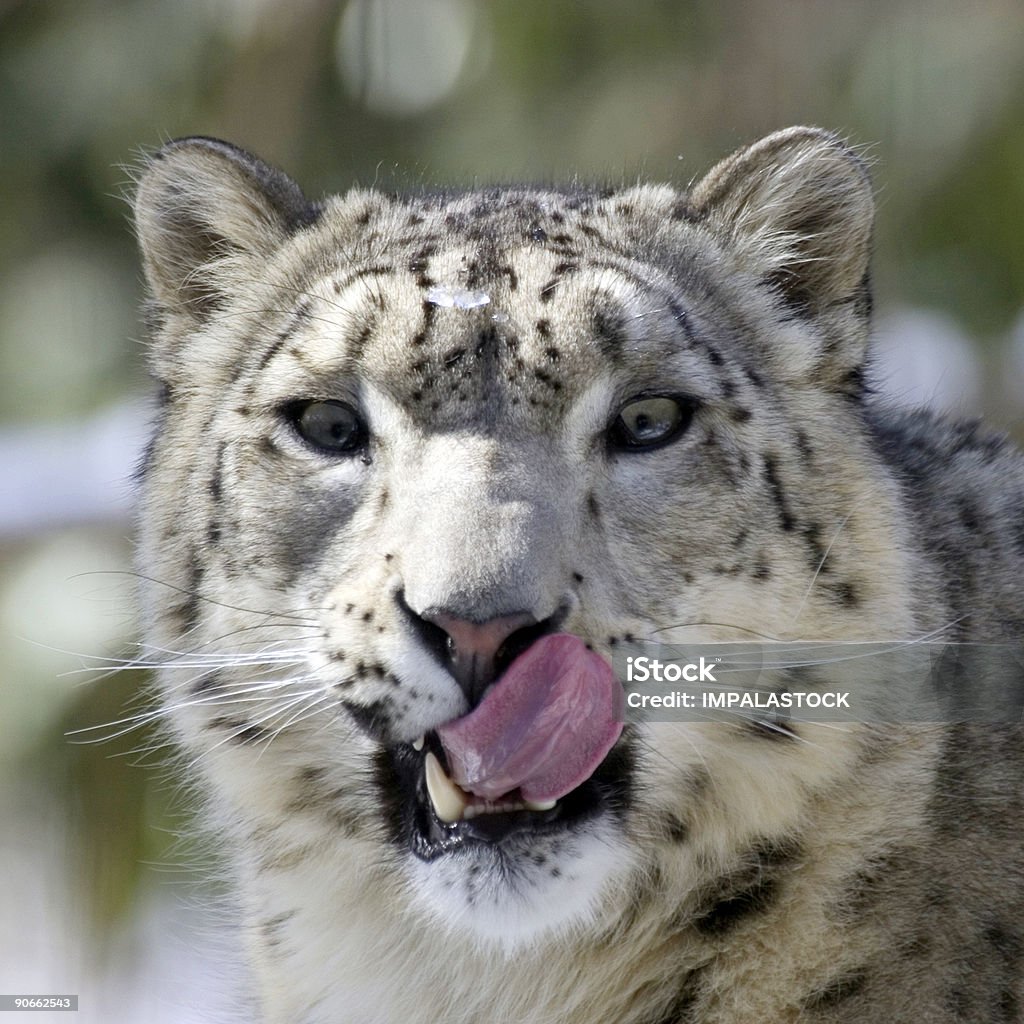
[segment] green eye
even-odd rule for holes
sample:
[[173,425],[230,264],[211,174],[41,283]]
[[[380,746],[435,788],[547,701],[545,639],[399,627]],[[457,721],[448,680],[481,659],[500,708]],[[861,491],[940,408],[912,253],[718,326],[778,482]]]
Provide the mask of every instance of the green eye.
[[693,418],[695,404],[690,400],[661,396],[652,396],[635,399],[622,407],[609,432],[609,440],[613,447],[624,450],[637,450],[657,447],[674,439],[685,431]]
[[355,410],[346,403],[335,401],[315,401],[294,404],[289,411],[290,418],[298,434],[311,445],[329,454],[354,454],[364,450],[368,437],[368,432],[365,425]]

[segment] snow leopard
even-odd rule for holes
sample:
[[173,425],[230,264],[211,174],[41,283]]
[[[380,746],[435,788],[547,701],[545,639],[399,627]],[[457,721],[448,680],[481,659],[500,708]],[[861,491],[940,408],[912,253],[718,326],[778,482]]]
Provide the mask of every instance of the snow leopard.
[[[1024,461],[1008,440],[979,424],[891,407],[872,382],[870,352],[873,189],[864,158],[838,135],[794,126],[740,149],[691,185],[515,185],[387,191],[360,187],[313,202],[290,177],[235,145],[203,136],[170,141],[144,162],[133,198],[160,410],[141,471],[139,560],[146,648],[161,655],[157,697],[210,831],[229,866],[252,999],[244,1018],[270,1024],[775,1024],[783,1022],[991,1022],[1024,1020],[1024,749],[1018,720],[781,721],[770,716],[660,722],[624,716],[616,651],[650,642],[873,643],[1018,644],[1024,634]],[[823,657],[813,678],[857,691],[859,666]]]

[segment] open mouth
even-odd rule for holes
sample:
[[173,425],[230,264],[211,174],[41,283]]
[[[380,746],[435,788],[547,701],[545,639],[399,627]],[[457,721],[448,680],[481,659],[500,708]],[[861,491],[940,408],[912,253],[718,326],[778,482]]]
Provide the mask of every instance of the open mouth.
[[451,780],[443,749],[435,732],[426,734],[421,749],[402,743],[382,753],[379,778],[389,795],[387,811],[393,842],[422,859],[431,860],[476,846],[500,844],[507,840],[538,838],[577,828],[588,820],[607,812],[620,818],[628,807],[632,762],[631,743],[624,735],[587,780],[548,805],[525,800],[517,790],[492,801],[465,792]]
[[396,744],[386,752],[388,780],[398,798],[396,838],[408,845],[417,856],[428,860],[474,843],[499,843],[516,834],[535,835],[565,829],[603,809],[618,810],[625,805],[627,744],[618,742],[622,731],[622,690],[609,665],[574,635],[560,634],[543,637],[517,657],[472,711],[411,743]]

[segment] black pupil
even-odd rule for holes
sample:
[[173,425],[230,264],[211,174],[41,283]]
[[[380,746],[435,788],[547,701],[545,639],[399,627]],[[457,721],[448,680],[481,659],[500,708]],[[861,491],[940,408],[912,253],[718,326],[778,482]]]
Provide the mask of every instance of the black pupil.
[[334,451],[351,451],[358,447],[361,441],[362,433],[359,421],[354,411],[342,403],[326,401],[310,403],[301,411],[298,421],[299,430],[310,443]]
[[674,397],[662,396],[650,396],[636,399],[622,407],[611,434],[612,443],[623,449],[640,449],[654,447],[671,440],[684,431],[689,423],[692,411],[689,404]]
[[679,406],[674,400],[663,398],[655,398],[636,403],[632,408],[625,411],[629,431],[635,440],[642,442],[655,442],[666,436],[681,420],[681,411]]

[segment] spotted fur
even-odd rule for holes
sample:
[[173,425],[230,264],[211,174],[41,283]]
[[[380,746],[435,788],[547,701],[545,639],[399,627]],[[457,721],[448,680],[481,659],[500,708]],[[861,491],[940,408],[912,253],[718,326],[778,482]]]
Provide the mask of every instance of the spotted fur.
[[[412,742],[469,706],[422,616],[436,608],[477,623],[524,610],[606,653],[637,639],[1019,640],[1024,632],[1024,462],[1007,444],[979,427],[889,411],[867,391],[872,190],[861,159],[832,134],[795,127],[738,151],[687,193],[653,184],[615,189],[509,187],[402,195],[360,190],[312,204],[289,178],[229,144],[198,138],[169,143],[147,163],[136,196],[136,218],[152,301],[152,366],[165,400],[144,469],[140,556],[149,643],[168,654],[159,681],[168,716],[233,869],[258,1006],[247,1012],[268,1023],[765,1024],[769,1022],[1020,1021],[1024,948],[1023,749],[1017,727],[658,723],[628,728],[595,778],[610,780],[601,812],[568,830],[422,860],[411,848],[402,800]],[[684,399],[693,419],[673,442],[644,452],[615,450],[608,433],[623,404],[645,394]],[[367,423],[366,444],[342,458],[312,448],[294,428],[297,403],[344,401]],[[435,288],[477,296],[464,305],[439,305]]]

